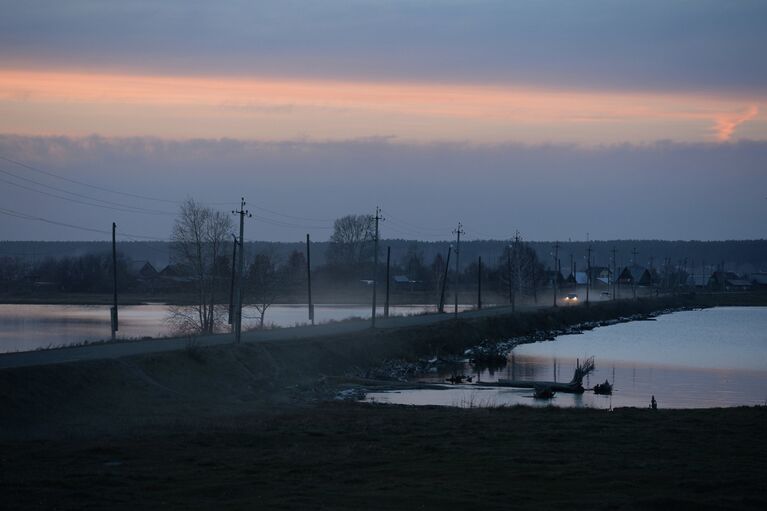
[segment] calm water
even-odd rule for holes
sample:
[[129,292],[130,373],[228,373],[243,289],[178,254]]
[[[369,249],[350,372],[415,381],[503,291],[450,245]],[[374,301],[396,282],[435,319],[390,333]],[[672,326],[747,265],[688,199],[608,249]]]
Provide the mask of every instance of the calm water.
[[[733,307],[680,312],[662,316],[655,321],[641,321],[600,328],[578,335],[560,336],[554,341],[523,345],[514,350],[506,367],[498,370],[477,370],[469,364],[464,365],[464,373],[474,375],[484,382],[491,382],[500,378],[567,381],[571,379],[577,359],[595,356],[597,370],[583,383],[587,388],[606,379],[615,384],[613,396],[598,396],[590,392],[580,395],[558,393],[552,401],[534,400],[530,389],[486,388],[475,385],[448,386],[446,390],[420,390],[369,394],[368,399],[373,401],[406,404],[458,406],[486,406],[524,404],[538,406],[584,406],[602,408],[625,406],[647,407],[653,394],[662,408],[696,408],[767,404],[767,307]],[[445,375],[436,375],[423,381],[442,382]]]
[[[28,305],[0,304],[0,352],[26,351],[81,342],[108,339],[110,334],[109,306],[51,305]],[[121,306],[119,312],[120,327],[118,338],[133,339],[147,336],[156,337],[171,335],[171,331],[167,322],[168,308],[165,304]],[[268,309],[265,318],[266,324],[286,327],[308,323],[306,305],[274,305]],[[318,323],[355,317],[370,318],[371,306],[315,305],[315,319]],[[418,305],[392,306],[389,312],[394,315],[415,314],[437,310],[432,306]],[[256,326],[258,314],[255,309],[245,308],[243,312],[243,324],[245,328]],[[384,313],[381,307],[379,313]]]

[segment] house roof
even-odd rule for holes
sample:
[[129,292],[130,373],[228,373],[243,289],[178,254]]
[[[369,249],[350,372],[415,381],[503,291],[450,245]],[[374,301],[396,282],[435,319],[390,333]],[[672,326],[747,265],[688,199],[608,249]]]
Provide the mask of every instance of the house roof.
[[145,260],[132,260],[127,262],[127,266],[128,272],[133,273],[138,273],[144,269],[148,264],[151,268],[151,264]]
[[639,281],[647,270],[647,269],[641,266],[637,265],[631,265],[633,266],[627,267],[632,277],[635,281]]

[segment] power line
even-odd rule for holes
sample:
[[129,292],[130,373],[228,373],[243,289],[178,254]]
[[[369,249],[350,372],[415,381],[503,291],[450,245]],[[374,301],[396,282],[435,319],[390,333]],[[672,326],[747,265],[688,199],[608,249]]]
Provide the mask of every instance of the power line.
[[266,223],[282,227],[292,228],[299,229],[312,229],[331,230],[334,228],[326,225],[317,225],[299,224],[281,221],[261,216],[253,215],[255,219]]
[[[154,197],[122,191],[90,184],[82,181],[65,177],[60,175],[5,156],[0,155],[0,159],[33,171],[71,183],[97,190],[129,197],[178,205],[183,203],[183,201]],[[35,180],[20,176],[6,170],[0,169],[2,173],[27,182],[53,190],[115,207],[125,208],[124,212],[137,212],[168,215],[175,215],[175,212],[156,210],[112,202],[45,184]],[[253,207],[270,214],[293,220],[330,222],[334,221],[329,219],[321,219],[297,216],[262,207]],[[285,227],[305,228],[308,226],[261,217],[262,220]],[[232,201],[213,202],[209,201],[200,201],[209,206],[231,205]],[[70,198],[52,195],[59,199],[76,201]],[[6,181],[7,183],[22,187],[22,185]],[[44,192],[29,188],[25,188],[40,193]],[[310,227],[324,229],[328,227]],[[96,204],[86,204],[94,206]]]
[[443,228],[420,226],[413,223],[391,215],[388,210],[384,212],[390,220],[394,220],[394,222],[416,230],[424,232],[431,231],[435,233],[440,233],[445,232],[449,229]]
[[[45,218],[24,213],[4,208],[0,208],[0,214],[1,214],[26,220],[36,221],[90,232],[111,235],[111,231],[109,231],[76,225],[52,220]],[[121,235],[148,240],[162,241],[166,241],[165,239],[151,236],[125,233],[121,233]]]
[[173,213],[165,212],[154,212],[137,209],[129,209],[129,207],[121,207],[98,204],[60,195],[40,190],[35,189],[31,187],[0,178],[0,182],[4,183],[23,189],[55,198],[83,205],[123,212],[156,215],[173,215]]
[[112,193],[129,197],[167,203],[178,204],[178,201],[148,196],[115,190],[108,188],[90,184],[74,179],[64,177],[52,172],[44,170],[10,158],[0,155],[0,159],[20,166],[33,171],[37,172],[65,181],[105,192]]
[[416,233],[412,231],[402,229],[402,228],[389,225],[387,229],[407,236],[412,237],[420,238],[426,240],[437,240],[441,241],[445,239],[445,236],[429,235],[425,235],[420,233]]
[[326,219],[305,217],[290,215],[282,213],[269,209],[257,206],[251,206],[255,209],[267,212],[268,213],[286,218],[295,220],[310,221],[329,222],[333,222],[333,219]]

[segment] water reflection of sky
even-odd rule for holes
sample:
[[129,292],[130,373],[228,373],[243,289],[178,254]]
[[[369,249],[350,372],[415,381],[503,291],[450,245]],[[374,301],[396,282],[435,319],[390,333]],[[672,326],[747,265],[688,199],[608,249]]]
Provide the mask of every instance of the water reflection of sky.
[[[0,352],[25,351],[88,341],[102,340],[111,337],[109,305],[84,306],[80,305],[38,305],[0,304]],[[155,337],[171,335],[171,328],[167,322],[169,306],[160,304],[121,306],[119,310],[119,326],[118,339],[134,339],[146,336]],[[295,326],[308,323],[308,310],[306,304],[294,305],[275,304],[269,308],[265,317],[265,324],[283,327]],[[365,305],[316,305],[315,310],[316,323],[341,320],[355,317],[370,318],[371,308]],[[435,311],[435,306],[412,305],[392,306],[390,311],[392,315],[416,314]],[[246,329],[258,325],[258,313],[253,307],[245,307],[243,324]],[[383,307],[379,307],[378,313],[383,315]],[[460,309],[468,308],[462,305]]]
[[[636,322],[595,329],[582,335],[563,336],[554,341],[524,345],[515,349],[505,368],[478,370],[467,363],[462,369],[465,374],[474,374],[474,381],[491,382],[500,378],[525,380],[570,381],[577,359],[596,356],[596,370],[583,382],[586,387],[608,380],[615,383],[613,396],[598,396],[588,392],[580,396],[560,393],[551,401],[534,400],[530,389],[484,388],[474,385],[448,387],[448,390],[419,390],[388,394],[379,393],[370,395],[371,400],[405,404],[430,404],[450,406],[505,405],[521,404],[543,406],[582,406],[605,408],[626,406],[647,407],[653,394],[661,407],[678,408],[692,408],[767,404],[767,308],[736,308],[732,307],[675,313],[659,317],[655,322]],[[445,373],[425,379],[434,382],[444,382]]]
[[723,307],[696,311],[686,311],[659,316],[656,321],[640,321],[620,324],[605,328],[598,328],[580,335],[562,336],[555,342],[542,343],[520,346],[515,351],[520,355],[575,358],[594,354],[601,360],[610,360],[627,362],[703,368],[730,368],[760,370],[767,370],[767,307]]

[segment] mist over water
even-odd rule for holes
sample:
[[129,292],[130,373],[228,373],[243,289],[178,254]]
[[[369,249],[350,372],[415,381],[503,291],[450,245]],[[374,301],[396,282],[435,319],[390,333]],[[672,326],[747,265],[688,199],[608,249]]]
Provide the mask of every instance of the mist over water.
[[[76,344],[86,341],[98,341],[110,338],[109,305],[34,305],[0,304],[0,353],[31,350]],[[174,333],[167,321],[169,306],[160,304],[148,305],[120,306],[119,311],[119,324],[118,339],[136,339],[144,337],[156,337],[169,336]],[[265,322],[266,327],[289,327],[310,323],[306,304],[294,305],[275,304],[266,311]],[[351,318],[370,318],[372,308],[368,305],[315,305],[315,323],[345,320]],[[437,306],[423,305],[397,305],[390,308],[390,315],[409,315],[435,311]],[[254,307],[243,307],[243,328],[247,330],[258,326],[258,313]],[[378,315],[383,315],[383,305],[378,308]],[[459,310],[468,309],[468,305],[459,305]]]

